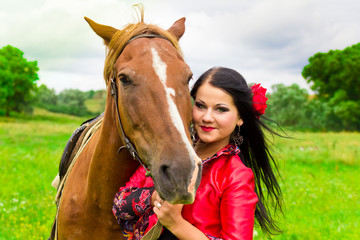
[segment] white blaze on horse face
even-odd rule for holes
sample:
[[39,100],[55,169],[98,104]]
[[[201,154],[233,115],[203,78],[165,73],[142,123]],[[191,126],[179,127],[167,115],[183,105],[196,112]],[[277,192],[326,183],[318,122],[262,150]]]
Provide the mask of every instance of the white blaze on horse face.
[[189,154],[190,158],[194,160],[195,164],[195,170],[188,189],[189,192],[193,192],[195,184],[198,171],[198,164],[201,163],[201,159],[197,156],[190,142],[187,137],[182,120],[176,105],[171,95],[175,97],[175,93],[174,89],[167,87],[166,80],[167,82],[167,74],[166,72],[167,66],[161,59],[156,49],[152,48],[151,47],[151,51],[153,56],[153,67],[161,82],[164,88],[166,93],[166,97],[169,107],[169,111],[171,119],[174,125],[181,135],[182,139],[185,144]]

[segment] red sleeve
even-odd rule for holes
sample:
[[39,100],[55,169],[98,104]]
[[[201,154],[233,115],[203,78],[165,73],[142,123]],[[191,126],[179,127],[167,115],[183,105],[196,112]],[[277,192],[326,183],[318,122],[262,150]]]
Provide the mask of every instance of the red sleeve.
[[258,199],[254,189],[255,186],[254,181],[254,176],[252,170],[242,165],[241,167],[237,167],[230,169],[232,171],[227,174],[225,183],[226,185],[223,191],[220,208],[222,231],[222,237],[225,239],[230,240],[234,239],[249,240],[253,239],[254,216],[256,205]]
[[154,186],[151,177],[146,177],[145,175],[146,171],[145,171],[144,167],[140,166],[138,168],[130,178],[130,179],[126,184],[125,186],[121,187],[120,187],[119,191],[132,187],[140,188],[145,187],[152,187]]

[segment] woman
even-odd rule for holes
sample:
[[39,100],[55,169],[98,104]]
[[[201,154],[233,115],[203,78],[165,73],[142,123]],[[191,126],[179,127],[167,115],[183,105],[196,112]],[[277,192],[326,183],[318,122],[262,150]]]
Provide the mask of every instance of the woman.
[[128,184],[115,196],[113,210],[115,217],[122,226],[126,239],[140,239],[158,219],[165,229],[161,239],[172,239],[170,235],[182,240],[189,239],[252,239],[254,222],[254,216],[265,233],[273,233],[279,231],[270,214],[264,196],[262,186],[266,188],[269,198],[266,200],[276,202],[276,207],[281,207],[281,192],[274,173],[276,166],[267,146],[262,128],[272,132],[259,118],[265,112],[266,104],[265,89],[256,84],[250,89],[243,77],[234,70],[226,68],[212,68],[203,74],[195,84],[190,93],[194,100],[193,113],[193,123],[198,139],[195,144],[196,153],[203,159],[203,166],[202,179],[194,203],[189,205],[174,205],[162,200],[154,189],[151,178],[145,176],[145,171],[141,168],[134,174]]

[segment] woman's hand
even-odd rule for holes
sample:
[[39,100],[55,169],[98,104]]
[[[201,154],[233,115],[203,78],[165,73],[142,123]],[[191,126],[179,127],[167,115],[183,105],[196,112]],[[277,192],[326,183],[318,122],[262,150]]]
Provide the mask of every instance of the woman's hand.
[[170,230],[171,229],[175,227],[179,224],[184,220],[181,214],[182,208],[183,208],[183,204],[174,204],[176,205],[171,204],[160,198],[160,197],[156,191],[155,190],[152,196],[152,202],[154,207],[153,210],[161,224]]
[[195,239],[200,240],[208,240],[208,237],[198,229],[192,225],[182,217],[181,212],[182,212],[183,204],[176,204],[174,205],[167,202],[160,198],[159,194],[155,190],[151,198],[151,203],[154,207],[153,208],[154,213],[156,214],[160,223],[176,236],[178,239],[185,240],[191,240]]

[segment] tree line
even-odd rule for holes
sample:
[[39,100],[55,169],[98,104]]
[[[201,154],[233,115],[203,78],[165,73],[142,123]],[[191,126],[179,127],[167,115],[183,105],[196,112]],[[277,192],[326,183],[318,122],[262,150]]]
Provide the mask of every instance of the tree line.
[[[66,89],[62,91],[58,94],[56,94],[54,89],[49,89],[46,85],[42,84],[37,89],[34,96],[35,98],[35,106],[40,107],[52,112],[63,113],[71,115],[80,116],[86,116],[97,115],[104,111],[105,107],[105,97],[106,95],[105,90],[100,90],[96,91],[92,90],[84,92],[77,89]],[[89,109],[86,104],[87,99],[94,99],[104,106],[93,109]]]
[[[309,58],[309,63],[303,68],[302,75],[315,94],[309,94],[307,90],[301,88],[296,84],[289,86],[282,84],[273,85],[268,94],[270,107],[266,111],[265,116],[276,121],[282,126],[303,130],[324,131],[360,131],[360,84],[360,42],[343,50],[331,50],[326,53],[317,53]],[[105,104],[104,90],[100,92],[91,91],[85,92],[78,90],[70,89],[64,90],[58,94],[53,90],[44,85],[37,86],[36,82],[39,78],[37,74],[39,70],[36,61],[27,61],[23,56],[23,52],[16,48],[9,45],[0,49],[0,115],[9,116],[11,111],[31,113],[34,106],[42,107],[50,111],[82,116],[100,113],[88,111],[84,101],[93,98],[95,94],[101,95],[101,101]]]

